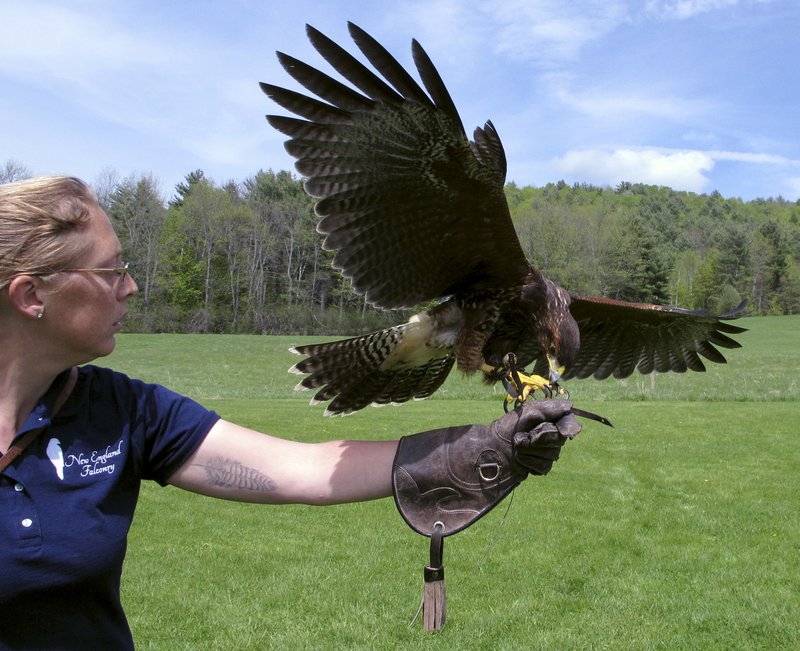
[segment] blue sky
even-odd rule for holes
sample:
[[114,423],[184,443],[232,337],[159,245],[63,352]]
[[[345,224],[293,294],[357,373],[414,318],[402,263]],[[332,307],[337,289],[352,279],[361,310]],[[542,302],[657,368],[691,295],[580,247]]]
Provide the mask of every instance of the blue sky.
[[391,2],[283,0],[168,1],[80,0],[59,2],[0,0],[0,165],[13,158],[36,174],[67,173],[92,182],[112,170],[120,177],[152,173],[166,198],[189,171],[199,168],[219,183],[243,180],[261,169],[293,169],[280,135],[265,124],[265,113],[283,112],[259,91],[258,80],[295,87],[274,58],[277,49],[329,70],[307,42],[303,25],[310,23],[355,53],[345,26],[350,19],[372,34],[405,65],[410,67],[410,40],[417,37],[438,67],[469,131],[491,118],[503,140],[509,162],[508,180],[521,185],[542,185],[560,180],[614,186],[622,180],[664,185],[700,193],[718,190],[724,197],[800,199],[800,2],[793,0],[513,0],[507,1],[395,0]]

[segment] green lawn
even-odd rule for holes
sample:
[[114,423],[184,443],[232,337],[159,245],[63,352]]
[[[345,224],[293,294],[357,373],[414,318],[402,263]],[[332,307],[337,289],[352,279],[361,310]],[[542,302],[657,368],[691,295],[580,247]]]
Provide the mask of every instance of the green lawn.
[[[391,500],[325,508],[234,504],[146,484],[132,531],[123,580],[123,598],[139,649],[471,648],[478,649],[800,649],[800,387],[800,317],[745,319],[742,350],[728,351],[729,365],[709,365],[709,373],[569,383],[575,403],[612,419],[615,430],[589,421],[578,439],[568,444],[550,476],[528,479],[505,504],[445,544],[449,619],[444,631],[433,635],[410,623],[419,603],[428,541],[405,527]],[[455,374],[436,398],[395,408],[369,409],[347,418],[327,419],[291,388],[298,379],[285,371],[297,358],[285,350],[304,338],[194,335],[123,335],[109,365],[143,379],[160,382],[194,397],[233,421],[275,434],[305,440],[394,437],[447,424],[489,420],[502,412],[499,393]]]

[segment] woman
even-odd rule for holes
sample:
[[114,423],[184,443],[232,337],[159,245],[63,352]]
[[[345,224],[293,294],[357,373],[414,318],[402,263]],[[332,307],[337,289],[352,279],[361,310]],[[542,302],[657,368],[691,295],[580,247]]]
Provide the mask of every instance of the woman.
[[[440,432],[426,433],[396,441],[337,441],[310,445],[265,435],[228,422],[193,401],[158,385],[150,385],[86,363],[112,352],[126,312],[127,301],[138,292],[109,219],[83,181],[69,177],[44,177],[0,186],[0,452],[7,456],[0,480],[0,648],[17,648],[134,648],[120,601],[119,586],[127,536],[142,478],[221,498],[264,503],[330,504],[389,497],[405,441],[414,441],[415,466],[420,466],[419,450],[444,449]],[[546,474],[567,437],[574,437],[579,430],[567,401],[547,401],[512,413],[489,426],[447,428],[447,455],[466,456],[475,444],[498,447],[504,466],[503,495],[529,473]]]

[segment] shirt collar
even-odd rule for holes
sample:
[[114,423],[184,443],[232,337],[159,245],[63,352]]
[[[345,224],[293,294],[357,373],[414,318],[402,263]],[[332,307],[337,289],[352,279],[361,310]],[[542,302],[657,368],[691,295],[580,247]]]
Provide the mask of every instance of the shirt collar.
[[71,369],[67,369],[58,375],[30,413],[17,433],[18,436],[30,430],[49,425],[52,419],[52,413],[54,405],[61,391],[68,379]]

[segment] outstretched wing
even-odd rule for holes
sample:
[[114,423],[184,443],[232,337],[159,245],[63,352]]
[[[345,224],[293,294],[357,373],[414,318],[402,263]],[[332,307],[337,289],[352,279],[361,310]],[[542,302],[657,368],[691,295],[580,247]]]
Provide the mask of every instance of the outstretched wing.
[[722,321],[738,318],[744,307],[745,302],[728,314],[716,316],[699,311],[691,311],[678,308],[636,303],[576,295],[572,295],[570,309],[580,329],[580,350],[575,362],[565,371],[564,378],[588,378],[604,379],[612,375],[618,378],[628,377],[637,369],[642,373],[665,372],[706,371],[701,356],[716,363],[726,363],[725,358],[716,347],[739,348],[740,344],[726,335],[744,332],[746,329]]
[[320,199],[315,209],[320,218],[317,230],[325,236],[324,249],[336,251],[333,263],[372,304],[384,308],[408,307],[444,296],[520,284],[528,266],[512,224],[503,190],[507,165],[502,145],[491,122],[475,131],[473,143],[467,138],[456,109],[436,69],[420,45],[414,40],[411,51],[425,91],[378,42],[350,22],[349,31],[358,47],[382,78],[317,30],[307,25],[307,35],[319,53],[358,91],[283,53],[277,53],[282,65],[291,76],[323,101],[267,83],[260,86],[274,101],[301,118],[266,116],[271,125],[290,137],[285,148],[296,160],[297,171],[306,177],[305,190]]

